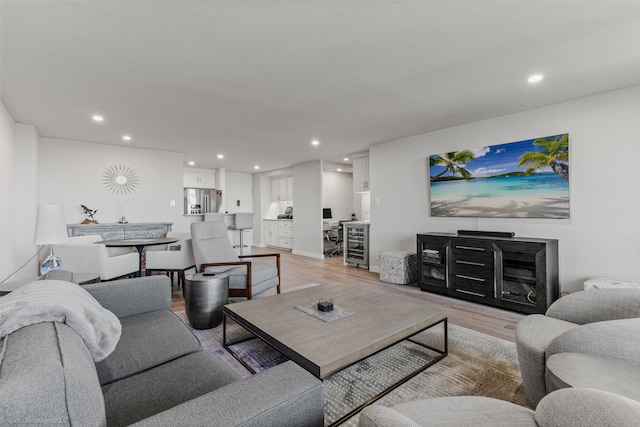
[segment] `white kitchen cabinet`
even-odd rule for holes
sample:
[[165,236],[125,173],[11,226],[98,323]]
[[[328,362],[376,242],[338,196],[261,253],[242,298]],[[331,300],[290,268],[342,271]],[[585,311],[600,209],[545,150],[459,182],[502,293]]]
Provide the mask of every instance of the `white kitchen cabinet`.
[[293,177],[286,177],[284,178],[276,178],[272,179],[272,201],[293,201]]
[[191,169],[183,171],[183,188],[205,188],[212,189],[216,188],[215,185],[215,170],[203,169]]
[[293,249],[293,223],[289,221],[282,221],[278,223],[278,243],[279,247],[287,249]]
[[353,159],[353,191],[357,193],[366,192],[370,192],[369,179],[369,157],[360,157]]
[[263,220],[264,244],[267,246],[290,250],[293,249],[293,223],[289,220]]
[[269,220],[263,220],[264,245],[269,246],[277,246],[278,238],[278,225],[277,221]]

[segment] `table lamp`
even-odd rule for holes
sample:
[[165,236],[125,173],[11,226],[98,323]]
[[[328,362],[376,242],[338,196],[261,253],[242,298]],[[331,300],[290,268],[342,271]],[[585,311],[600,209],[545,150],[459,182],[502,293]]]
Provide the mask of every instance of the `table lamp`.
[[41,274],[45,274],[52,270],[59,270],[62,265],[60,258],[56,257],[53,252],[53,244],[64,243],[68,239],[65,219],[62,205],[58,204],[43,204],[38,206],[35,231],[34,236],[34,244],[41,245],[50,244],[49,256],[42,263],[40,269]]

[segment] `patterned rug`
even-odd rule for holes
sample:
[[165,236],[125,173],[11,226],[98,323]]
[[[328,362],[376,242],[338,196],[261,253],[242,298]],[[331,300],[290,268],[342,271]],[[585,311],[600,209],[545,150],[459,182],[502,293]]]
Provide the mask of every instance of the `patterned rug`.
[[[409,401],[440,396],[473,395],[486,396],[508,401],[531,408],[522,386],[515,344],[458,326],[449,324],[449,355],[443,359],[400,386],[379,400],[378,404],[390,406]],[[407,341],[398,344],[332,376],[324,382],[325,394],[325,424],[331,424],[356,407],[358,403],[366,400],[434,356],[432,352]],[[284,362],[286,358],[259,339],[250,339],[234,346],[234,350],[257,372]],[[207,330],[193,330],[205,349],[217,355],[243,377],[251,376],[250,372],[222,347],[222,326]],[[229,324],[227,333],[233,341],[250,338],[249,334],[237,325]],[[418,341],[437,340],[441,331],[420,334]],[[358,414],[341,424],[345,426],[357,426]],[[186,320],[184,312],[177,312]]]

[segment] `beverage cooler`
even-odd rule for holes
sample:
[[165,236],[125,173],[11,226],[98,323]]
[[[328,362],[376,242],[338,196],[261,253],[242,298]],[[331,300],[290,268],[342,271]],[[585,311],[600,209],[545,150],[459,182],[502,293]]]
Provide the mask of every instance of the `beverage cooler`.
[[344,225],[343,239],[344,237],[344,250],[345,264],[356,267],[365,269],[369,269],[369,223],[359,222],[346,222]]
[[222,193],[220,190],[210,189],[184,188],[184,215],[202,215],[208,213],[217,213],[220,211],[222,200]]

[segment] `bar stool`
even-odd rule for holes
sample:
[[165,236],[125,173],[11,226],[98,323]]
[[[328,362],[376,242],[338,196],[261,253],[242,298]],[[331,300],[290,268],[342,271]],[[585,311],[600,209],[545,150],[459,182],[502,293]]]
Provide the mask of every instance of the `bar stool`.
[[253,229],[253,213],[235,213],[235,222],[233,226],[229,227],[230,230],[238,230],[240,234],[239,235],[239,245],[235,245],[234,248],[240,247],[240,254],[242,254],[245,246],[243,243],[243,235],[245,230]]

